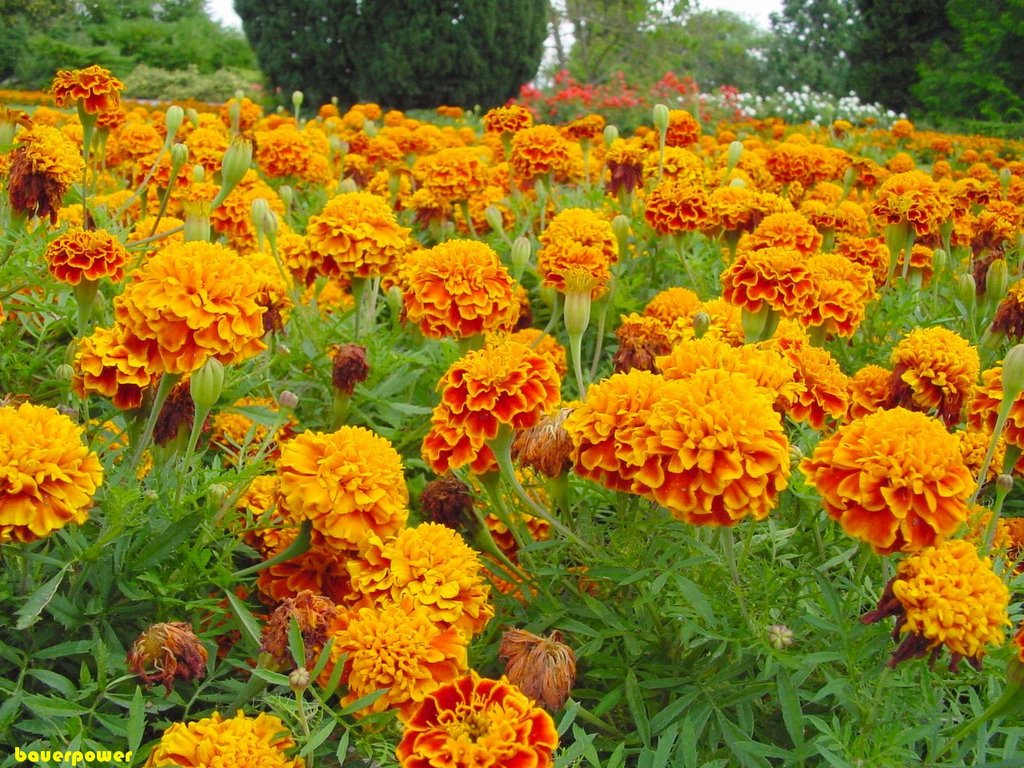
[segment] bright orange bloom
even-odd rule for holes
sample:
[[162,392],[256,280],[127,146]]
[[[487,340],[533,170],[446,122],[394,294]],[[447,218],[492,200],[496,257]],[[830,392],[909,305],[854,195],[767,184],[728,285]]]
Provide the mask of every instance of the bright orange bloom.
[[700,137],[702,132],[699,123],[691,113],[685,110],[677,109],[669,111],[669,118],[665,140],[666,146],[675,147],[687,147],[696,143]]
[[484,189],[488,181],[488,170],[479,148],[469,146],[445,148],[418,161],[414,172],[424,188],[437,200],[447,205],[466,201]]
[[137,354],[126,342],[124,330],[116,325],[111,328],[97,328],[88,336],[79,339],[75,354],[72,387],[78,396],[84,398],[90,393],[95,393],[111,399],[114,405],[123,411],[141,407],[144,393],[154,382],[155,374],[149,370],[149,362],[145,354]]
[[433,409],[431,420],[431,427],[423,441],[421,451],[423,459],[435,473],[442,474],[468,465],[471,472],[481,474],[497,470],[497,461],[492,451],[486,444],[486,438],[482,433],[472,432],[467,424],[452,424],[451,415],[443,402]]
[[84,69],[72,70],[59,70],[54,79],[51,88],[56,104],[62,107],[71,107],[79,105],[89,114],[96,114],[116,109],[120,104],[120,91],[124,89],[124,84],[112,75],[110,71],[97,65],[93,65]]
[[340,551],[354,549],[365,535],[371,532],[386,537],[404,526],[407,516],[408,492],[405,484],[401,459],[389,441],[362,427],[343,426],[333,433],[305,432],[288,441],[282,448],[276,471],[280,480],[279,505],[295,524],[310,519],[314,531],[326,545]]
[[403,266],[403,274],[409,282],[403,296],[408,320],[418,324],[422,333],[429,338],[464,338],[491,331],[512,329],[518,316],[518,305],[514,298],[514,281],[492,248],[483,242],[466,240],[450,240],[431,249],[419,251],[408,258]]
[[822,496],[827,513],[840,523],[848,535],[869,542],[877,552],[915,551],[934,545],[955,532],[968,516],[966,501],[976,486],[962,458],[957,440],[938,421],[918,412],[895,408],[874,413],[841,426],[834,435],[821,441],[811,457],[801,461],[801,469]]
[[86,520],[95,493],[102,481],[104,472],[97,455],[83,443],[83,429],[66,416],[49,407],[25,403],[18,406],[0,405],[0,543],[33,541],[46,536],[70,523],[81,523]]
[[711,206],[706,192],[702,184],[685,179],[666,178],[652,190],[648,196],[644,215],[647,222],[658,234],[667,235],[705,229],[713,226],[714,218]]
[[943,195],[934,181],[920,170],[895,174],[885,181],[878,191],[872,213],[877,223],[883,226],[909,221],[918,236],[923,236],[935,231],[941,223],[950,217],[952,210],[949,200]]
[[542,124],[518,130],[513,137],[509,161],[519,182],[531,184],[538,177],[550,174],[554,176],[564,173],[571,167],[570,144],[554,126]]
[[541,248],[537,257],[537,267],[544,284],[563,292],[567,290],[566,279],[569,274],[578,271],[590,276],[595,282],[594,295],[599,294],[610,278],[610,265],[618,260],[617,242],[609,221],[594,211],[581,208],[568,208],[555,215],[540,238]]
[[815,299],[816,285],[807,266],[805,257],[798,251],[789,247],[770,247],[759,250],[741,250],[734,262],[721,274],[722,296],[726,301],[752,312],[758,312],[764,302],[773,310],[786,317],[801,317],[809,312]]
[[194,372],[213,356],[225,364],[246,360],[263,350],[263,309],[257,302],[258,283],[255,274],[243,258],[226,246],[197,241],[169,245],[134,272],[124,291],[114,302],[116,320],[125,330],[125,342],[133,349],[144,350],[154,372],[180,374]]
[[876,296],[874,280],[869,268],[834,253],[813,255],[805,261],[815,286],[817,296],[810,304],[807,312],[800,318],[801,322],[810,327],[823,327],[828,332],[844,338],[852,337],[864,317],[868,305]]
[[396,752],[401,768],[479,768],[549,768],[553,765],[552,753],[558,744],[558,736],[551,716],[503,678],[499,681],[481,678],[473,671],[429,695],[406,723],[403,737]]
[[866,238],[850,235],[846,235],[837,239],[833,252],[859,264],[866,266],[871,270],[875,285],[880,286],[886,282],[888,275],[890,257],[888,249],[883,238]]
[[[968,422],[971,427],[977,429],[983,427],[991,432],[995,427],[998,412],[1004,395],[1003,388],[1003,367],[1000,363],[995,366],[982,372],[981,383],[975,386],[968,410]],[[1018,395],[1010,408],[1003,434],[1008,445],[1024,448],[1024,395]]]
[[893,370],[887,407],[897,405],[927,413],[933,411],[950,427],[961,421],[965,404],[978,379],[980,364],[979,351],[959,334],[942,327],[915,328],[894,347],[890,360]]
[[493,108],[483,115],[484,129],[490,133],[514,133],[533,126],[533,116],[527,108],[516,104],[505,106]]
[[262,768],[304,768],[305,762],[300,758],[289,758],[286,753],[297,747],[282,720],[263,713],[252,719],[239,710],[235,717],[226,720],[216,711],[211,717],[188,723],[176,722],[168,728],[150,754],[144,768],[159,768],[163,766],[188,766],[196,768],[219,766],[258,766]]
[[883,407],[889,396],[889,387],[891,376],[891,370],[875,365],[866,365],[857,371],[849,380],[849,408],[848,415],[850,419],[855,419],[875,412]]
[[124,266],[128,258],[128,252],[117,237],[103,230],[93,230],[71,229],[56,238],[47,245],[44,255],[50,272],[57,280],[72,285],[78,285],[82,280],[95,281],[107,277],[116,283],[124,277]]
[[849,380],[828,350],[810,345],[806,340],[775,338],[766,344],[779,348],[796,370],[796,380],[804,387],[796,401],[787,408],[787,416],[799,422],[806,422],[814,428],[820,430],[824,428],[829,419],[843,419],[849,409]]
[[796,251],[805,256],[809,256],[819,251],[823,239],[821,233],[799,212],[792,211],[768,214],[751,233],[742,240],[741,247],[745,250],[758,250],[766,248],[783,247]]
[[320,214],[311,217],[307,227],[306,238],[312,254],[319,260],[318,271],[326,276],[366,278],[381,275],[391,270],[400,253],[404,250],[410,230],[398,225],[394,213],[383,198],[363,191],[338,195],[330,200]]

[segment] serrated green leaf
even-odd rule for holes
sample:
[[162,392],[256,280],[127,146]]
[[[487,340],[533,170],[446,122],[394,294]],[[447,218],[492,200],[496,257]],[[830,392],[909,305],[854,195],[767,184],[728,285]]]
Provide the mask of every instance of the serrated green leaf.
[[309,736],[309,739],[299,754],[302,757],[308,757],[312,755],[315,749],[321,745],[330,736],[337,724],[332,720],[328,720],[319,730]]
[[638,680],[634,671],[629,669],[625,683],[625,694],[628,707],[635,721],[638,733],[644,745],[649,747],[651,735],[649,719],[639,688]]
[[296,668],[304,668],[306,664],[306,659],[305,646],[300,625],[296,616],[292,615],[289,622],[288,635],[289,649]]
[[15,629],[22,630],[27,629],[37,622],[41,613],[53,598],[58,588],[62,582],[67,572],[67,566],[65,566],[53,577],[35,590],[28,598],[22,607],[15,612],[18,617]]

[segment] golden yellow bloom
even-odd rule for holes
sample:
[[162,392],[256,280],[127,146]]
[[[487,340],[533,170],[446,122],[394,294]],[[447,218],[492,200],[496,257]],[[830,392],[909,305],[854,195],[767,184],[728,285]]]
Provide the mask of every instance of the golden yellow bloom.
[[796,251],[805,257],[814,254],[820,249],[823,239],[821,234],[800,212],[790,211],[789,212],[773,213],[763,218],[753,231],[741,241],[741,247],[746,250],[758,250],[768,248],[782,247]]
[[207,173],[214,174],[220,171],[224,155],[230,143],[230,137],[226,131],[218,127],[200,127],[191,131],[184,141],[189,150],[189,159],[190,163],[201,165]]
[[874,413],[841,426],[835,434],[821,441],[811,457],[801,461],[801,469],[822,496],[827,513],[840,523],[848,535],[867,542],[878,552],[914,551],[934,545],[953,533],[968,517],[966,501],[976,486],[963,460],[957,440],[938,421],[918,412],[895,408]]
[[516,104],[511,104],[506,106],[491,108],[483,117],[484,130],[490,133],[514,133],[533,126],[533,117],[527,108]]
[[868,304],[876,298],[875,283],[869,267],[854,262],[836,253],[814,254],[806,260],[806,264],[815,287],[816,297],[800,320],[807,326],[824,328],[827,333],[846,338],[851,338],[864,318]]
[[364,278],[384,274],[392,269],[400,253],[404,250],[410,230],[398,225],[393,212],[384,199],[369,193],[356,192],[338,195],[329,201],[321,213],[310,218],[307,228],[306,238],[312,255],[319,260],[318,270],[321,274],[337,277],[342,276]]
[[949,201],[941,192],[936,182],[920,171],[910,171],[903,173],[897,173],[888,178],[879,189],[871,211],[876,223],[882,226],[907,222],[912,225],[917,235],[921,237],[937,230],[939,224],[949,218],[952,212],[952,207]]
[[484,189],[488,181],[488,170],[479,148],[470,146],[445,148],[418,161],[414,171],[422,186],[437,200],[447,205],[466,201]]
[[437,625],[426,608],[410,596],[398,602],[385,601],[375,606],[355,608],[339,613],[330,631],[334,641],[331,649],[331,662],[324,669],[320,679],[329,680],[334,664],[345,663],[341,679],[348,688],[341,700],[342,705],[347,705],[379,689],[388,689],[368,707],[356,713],[357,716],[396,708],[401,719],[407,719],[419,703],[444,684],[456,679],[467,672],[467,639],[454,626]]
[[44,255],[50,272],[58,281],[77,286],[82,280],[96,281],[106,276],[116,283],[123,278],[128,252],[119,240],[110,233],[103,230],[93,230],[71,229],[55,238],[47,245]]
[[83,176],[84,164],[81,152],[75,144],[66,139],[60,131],[47,125],[37,125],[19,133],[17,146],[10,155],[10,167],[8,185],[9,200],[14,211],[30,216],[49,217],[51,223],[55,223],[65,195],[69,188]]
[[93,497],[103,478],[103,469],[96,454],[83,444],[83,429],[55,409],[23,402],[20,406],[0,405],[0,543],[35,541],[72,522],[81,524],[87,518]]
[[132,347],[137,344],[144,350],[154,372],[178,374],[192,373],[213,356],[226,365],[247,359],[264,350],[262,317],[264,310],[257,303],[258,280],[245,260],[232,250],[222,245],[198,241],[169,245],[134,272],[124,291],[114,302],[116,320],[124,329]]
[[960,422],[969,395],[977,382],[980,369],[980,360],[978,350],[959,334],[942,327],[915,328],[894,347],[890,360],[893,370],[887,407],[899,405],[909,409],[934,413],[950,427]]
[[[992,437],[991,431],[982,427],[976,428],[969,427],[952,434],[958,439],[960,450],[966,466],[973,477],[978,478]],[[985,478],[981,482],[994,481],[1002,471],[1005,456],[1006,442],[1001,435],[998,440]]]
[[127,657],[127,666],[130,671],[139,676],[148,687],[154,682],[162,682],[167,693],[171,692],[174,679],[190,680],[205,677],[208,652],[194,632],[191,625],[185,622],[151,624],[137,639]]
[[[276,417],[279,409],[277,401],[267,397],[242,397],[229,408],[221,410],[212,416],[211,425],[210,444],[222,451],[228,464],[234,464],[244,447],[250,456],[254,456],[267,437],[268,431],[268,422]],[[266,454],[268,458],[275,459],[279,456],[280,444],[291,437],[293,433],[294,421],[290,419],[281,426],[268,447]]]
[[499,681],[482,678],[472,671],[467,675],[442,687],[427,697],[406,723],[402,739],[396,752],[401,768],[476,768],[481,765],[490,768],[549,768],[553,765],[552,753],[559,743],[553,719],[504,678]]
[[714,225],[714,215],[706,192],[702,184],[685,178],[674,178],[670,177],[665,179],[652,190],[647,198],[644,216],[646,221],[658,234],[667,235],[706,229]]
[[120,104],[120,91],[124,89],[124,84],[112,75],[110,71],[97,65],[94,65],[83,69],[71,70],[59,70],[56,74],[51,86],[51,91],[58,106],[69,107],[80,105],[88,114],[96,114],[116,109]]
[[401,459],[389,441],[362,427],[343,426],[333,433],[305,432],[285,443],[276,466],[280,481],[279,504],[283,512],[297,523],[310,519],[314,531],[327,546],[339,551],[354,549],[368,532],[387,537],[404,526],[407,516],[408,492],[405,484]]
[[360,544],[358,556],[349,560],[348,567],[354,589],[375,604],[399,603],[408,598],[423,609],[431,622],[444,627],[454,627],[468,638],[481,632],[495,612],[489,601],[489,588],[482,575],[479,555],[464,542],[460,534],[442,524],[424,523],[416,527],[403,529],[397,535],[384,539],[374,534],[367,535]]
[[514,299],[514,281],[492,248],[483,242],[467,240],[451,240],[427,250],[418,251],[407,259],[402,269],[409,283],[404,293],[404,304],[408,319],[418,324],[422,333],[429,338],[451,337],[459,339],[500,329],[507,330],[514,326],[518,315],[518,304]]
[[774,194],[757,190],[747,186],[721,186],[711,190],[709,201],[715,223],[725,231],[738,232],[751,232],[769,215],[779,213],[782,203],[781,198]]
[[191,768],[217,768],[229,766],[257,766],[261,768],[304,768],[305,762],[300,758],[289,758],[286,753],[297,746],[282,721],[275,716],[263,714],[251,719],[240,710],[234,718],[225,720],[217,711],[210,717],[188,723],[174,723],[165,731],[158,744],[153,749],[144,768],[160,768],[164,766],[187,766]]
[[656,318],[668,329],[678,320],[683,319],[690,319],[694,313],[700,309],[702,303],[697,294],[690,289],[680,286],[663,289],[649,301],[643,312],[645,316]]
[[867,624],[891,616],[897,616],[896,634],[906,636],[888,662],[892,668],[902,661],[930,654],[933,661],[944,646],[952,652],[951,669],[955,671],[961,658],[965,658],[978,669],[988,646],[1001,646],[1005,641],[1006,627],[1013,625],[1008,616],[1009,591],[1001,578],[993,572],[990,557],[979,558],[975,545],[969,541],[953,540],[916,552],[898,565],[897,574],[887,587],[876,610],[861,618]]
[[95,393],[111,399],[116,408],[123,410],[138,408],[142,403],[144,392],[154,383],[155,375],[149,368],[149,362],[146,355],[136,353],[126,341],[123,328],[116,326],[109,328],[96,328],[90,336],[79,339],[73,364],[74,372],[71,386],[78,396],[84,398],[90,393]]
[[848,415],[851,420],[873,413],[882,408],[889,397],[891,373],[888,369],[875,365],[866,365],[857,371],[849,380],[849,408]]
[[798,143],[787,141],[779,144],[769,151],[765,158],[767,167],[774,179],[781,184],[791,184],[795,182],[805,186],[814,182],[816,169],[811,145],[804,143]]
[[610,278],[610,265],[618,260],[617,242],[609,221],[594,211],[580,208],[567,208],[553,217],[540,239],[541,247],[537,257],[537,267],[544,283],[562,292],[566,292],[566,278],[571,272],[580,271],[592,277],[596,284],[592,295],[599,295]]

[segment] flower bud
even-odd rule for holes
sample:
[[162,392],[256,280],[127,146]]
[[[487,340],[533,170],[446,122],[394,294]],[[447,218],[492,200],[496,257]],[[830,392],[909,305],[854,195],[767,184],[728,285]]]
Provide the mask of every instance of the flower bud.
[[187,163],[189,154],[187,145],[180,143],[175,143],[170,150],[170,160],[173,171],[172,177]]
[[985,295],[986,300],[992,303],[996,303],[1007,293],[1009,275],[1006,261],[1002,258],[997,258],[990,265],[986,276]]
[[606,146],[610,146],[615,140],[619,138],[619,130],[615,125],[607,124],[604,129],[603,134],[603,139]]
[[74,376],[74,368],[67,363],[61,363],[55,370],[55,377],[61,381],[71,381]]
[[183,108],[177,105],[173,105],[167,109],[165,116],[165,123],[167,139],[168,142],[172,141],[174,136],[181,125],[185,115]]
[[532,253],[532,246],[529,239],[524,236],[520,236],[513,242],[510,256],[513,278],[518,282],[530,261]]
[[224,368],[221,362],[214,357],[210,357],[199,369],[192,374],[189,383],[190,393],[196,408],[212,408],[218,401],[223,388],[224,376]]
[[363,133],[369,137],[372,138],[376,137],[379,131],[378,126],[373,122],[367,119],[363,124],[362,129]]
[[296,90],[292,92],[291,99],[294,111],[296,115],[297,115],[303,103],[304,99],[304,93],[300,90]]
[[237,134],[239,130],[241,111],[241,96],[235,95],[237,96],[228,103],[228,111],[231,130],[233,134]]
[[298,395],[288,390],[284,390],[278,398],[278,403],[282,408],[289,409],[293,409],[298,405],[299,399]]
[[996,478],[995,482],[996,488],[1005,493],[1006,493],[1012,490],[1014,483],[1012,475],[1004,473],[1000,473]]
[[1003,393],[1003,401],[1015,401],[1024,388],[1024,344],[1017,344],[1008,351],[1003,361],[1002,379]]
[[631,221],[629,217],[620,213],[612,219],[611,225],[613,233],[616,239],[620,260],[625,260],[628,250],[628,241],[631,230]]
[[730,171],[736,167],[742,156],[744,149],[742,142],[735,140],[730,143],[727,154],[727,169]]
[[354,179],[350,178],[346,178],[338,184],[338,193],[346,193],[357,192],[359,188]]
[[203,181],[205,177],[205,169],[202,165],[197,163],[192,168],[191,173],[192,181],[198,183]]
[[229,494],[229,489],[224,483],[215,483],[210,486],[208,490],[208,499],[211,505],[215,508],[219,508],[227,498]]
[[264,233],[267,219],[272,213],[268,201],[263,198],[254,198],[251,204],[251,220],[258,234]]
[[185,113],[194,129],[200,127],[200,124],[198,112],[193,108],[188,108]]
[[310,672],[304,667],[298,667],[289,674],[289,686],[292,691],[296,693],[303,692],[310,684],[311,678]]
[[976,283],[973,276],[967,272],[959,276],[957,280],[956,292],[959,299],[964,306],[968,313],[972,313],[976,303],[977,292]]
[[504,229],[503,218],[501,211],[493,204],[487,206],[485,210],[485,219],[492,230],[497,233],[503,233]]
[[932,261],[933,272],[937,274],[945,271],[949,261],[947,252],[941,248],[936,248],[933,254]]
[[278,194],[284,205],[286,211],[290,210],[292,206],[294,198],[294,191],[292,187],[287,185],[282,185],[278,190]]
[[1009,188],[1010,183],[1012,179],[1012,173],[1008,168],[1004,167],[999,170],[999,177],[1001,189],[1005,193]]
[[654,127],[658,130],[660,134],[664,135],[667,130],[669,119],[669,110],[667,106],[663,104],[657,104],[653,106],[652,115]]
[[392,318],[394,318],[396,321],[402,317],[402,312],[404,303],[404,299],[402,291],[397,285],[391,285],[385,293],[384,297]]
[[251,141],[243,137],[237,137],[231,142],[224,155],[221,172],[223,185],[229,189],[234,187],[245,175],[251,167],[253,148]]
[[565,297],[563,313],[563,320],[569,337],[580,336],[586,331],[590,321],[592,302],[593,277],[585,272],[570,272],[565,277]]
[[769,643],[777,650],[782,650],[793,645],[794,639],[794,633],[789,627],[783,624],[774,624],[768,627],[768,635]]
[[693,320],[693,327],[695,339],[703,337],[710,327],[711,323],[711,317],[708,312],[701,310],[694,315]]
[[729,187],[742,188],[746,187],[746,183],[744,179],[736,177],[730,180]]

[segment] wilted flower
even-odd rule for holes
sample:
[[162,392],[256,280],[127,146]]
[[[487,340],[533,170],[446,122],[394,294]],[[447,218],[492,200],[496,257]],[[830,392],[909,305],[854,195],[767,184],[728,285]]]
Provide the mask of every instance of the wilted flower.
[[419,501],[420,506],[430,521],[441,524],[458,531],[470,529],[474,524],[473,498],[469,488],[464,482],[451,473],[445,474],[427,483],[422,490]]
[[295,662],[290,649],[289,634],[292,621],[297,623],[303,642],[305,658],[300,666],[309,666],[318,658],[329,636],[329,631],[338,611],[337,607],[331,599],[308,590],[302,590],[295,596],[284,599],[275,609],[263,626],[260,651],[269,654],[278,669],[295,669]]
[[57,129],[46,125],[36,125],[19,133],[17,146],[11,153],[8,187],[9,198],[12,209],[16,212],[30,216],[49,217],[51,223],[56,223],[64,196],[68,190],[82,175],[85,163],[78,148]]
[[175,678],[187,681],[205,677],[208,652],[194,632],[190,624],[184,622],[154,623],[142,633],[132,646],[127,658],[128,670],[141,677],[148,686],[155,682],[163,684],[167,693],[171,692]]
[[356,385],[365,381],[369,374],[370,370],[365,347],[354,342],[331,346],[330,353],[332,361],[332,385],[335,390],[345,395],[351,395]]
[[235,717],[225,720],[217,711],[210,717],[188,723],[176,722],[168,728],[151,752],[145,768],[158,768],[169,765],[182,766],[258,766],[262,768],[304,768],[305,762],[300,758],[289,758],[286,753],[297,746],[283,722],[275,716],[263,714],[251,719],[240,710]]
[[519,465],[531,467],[549,477],[557,477],[563,474],[571,468],[570,454],[572,450],[572,442],[563,425],[572,408],[563,407],[550,414],[546,414],[534,425],[517,432],[513,440],[511,451],[512,458]]
[[657,372],[656,358],[667,354],[673,349],[668,329],[657,317],[633,314],[621,317],[616,333],[619,344],[612,362],[615,372],[622,372],[635,369]]
[[545,638],[524,630],[512,629],[503,633],[499,649],[499,658],[506,663],[505,673],[509,681],[541,706],[552,712],[560,710],[568,698],[575,681],[576,671],[576,653],[562,641],[561,633],[555,632]]

